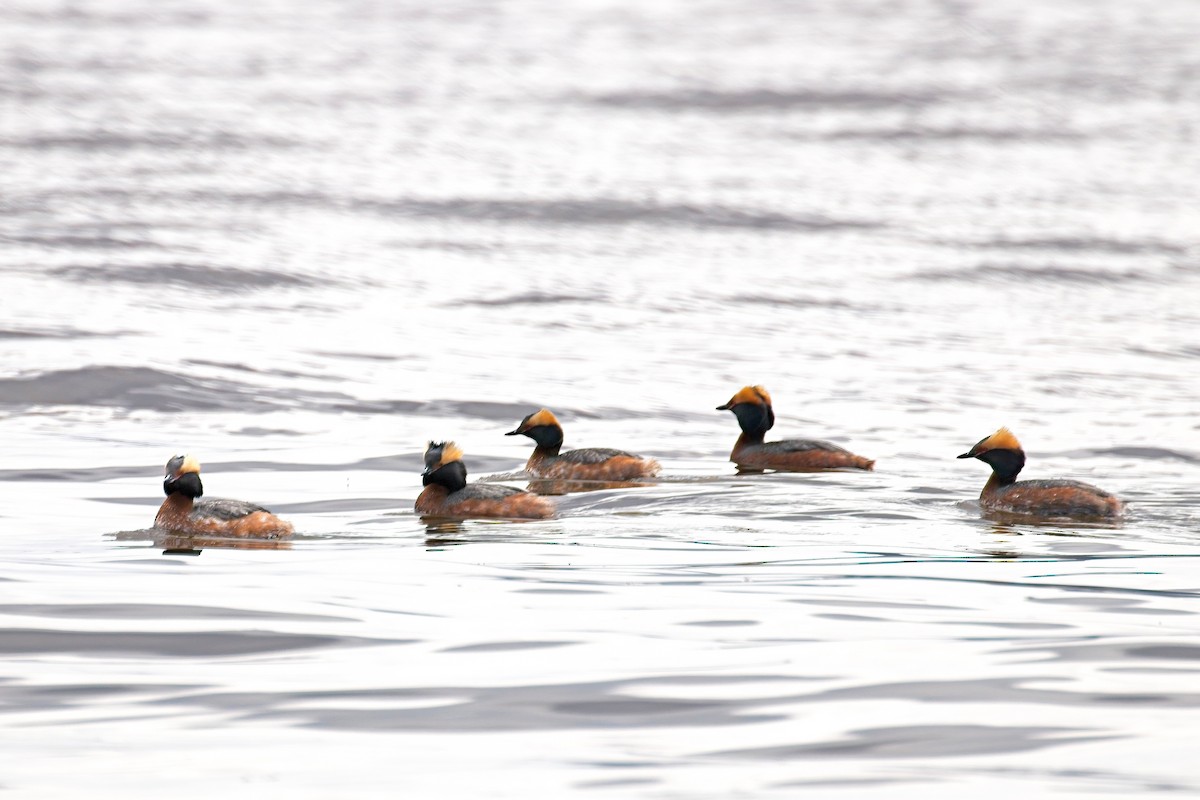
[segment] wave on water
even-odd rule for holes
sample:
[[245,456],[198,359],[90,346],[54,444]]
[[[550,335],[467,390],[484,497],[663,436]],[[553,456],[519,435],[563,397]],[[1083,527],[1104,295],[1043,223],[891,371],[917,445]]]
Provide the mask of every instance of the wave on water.
[[255,655],[319,648],[406,644],[416,640],[389,640],[335,635],[299,634],[257,630],[249,631],[125,632],[103,632],[7,628],[0,630],[0,653],[19,655],[66,653],[76,656],[102,656],[116,654],[169,657],[221,657]]
[[431,417],[472,417],[491,421],[516,423],[542,406],[532,403],[512,403],[485,401],[428,400],[424,401],[393,399],[394,400],[361,401],[338,403],[333,406],[333,410],[365,414],[418,414]]
[[[375,689],[310,692],[191,692],[158,701],[163,704],[199,707],[262,719],[273,717],[292,724],[329,730],[396,731],[529,731],[624,727],[633,728],[672,726],[724,726],[783,720],[783,714],[768,708],[771,699],[717,699],[699,690],[696,697],[678,697],[680,688],[744,681],[746,677],[714,678],[704,682],[690,677],[661,677],[631,680],[514,686],[469,686]],[[487,642],[490,652],[501,647],[514,651],[528,644],[523,641],[501,642]],[[660,684],[668,688],[661,696],[652,690]],[[413,700],[437,701],[412,707]]]
[[[822,742],[721,751],[705,755],[770,760],[850,758],[934,758],[951,756],[988,755],[1029,751],[1114,737],[1110,735],[1099,735],[1080,728],[960,724],[956,725],[913,725],[860,729],[851,731],[849,737]],[[1064,736],[1066,733],[1085,733],[1089,735]]]
[[[439,199],[371,197],[279,190],[255,192],[196,190],[172,192],[110,188],[72,191],[70,200],[88,198],[103,202],[212,204],[243,206],[277,210],[289,207],[314,208],[378,214],[391,218],[402,217],[440,220],[534,225],[613,226],[635,225],[672,226],[719,230],[724,229],[767,230],[802,232],[849,229],[870,229],[882,227],[882,222],[860,219],[843,219],[815,213],[802,214],[711,204],[663,203],[606,197],[537,199],[464,197]],[[64,198],[60,190],[50,190],[17,198],[6,198],[9,203],[21,208],[52,209]]]
[[1137,345],[1133,345],[1127,348],[1130,353],[1149,356],[1155,358],[1191,360],[1200,358],[1200,346],[1192,345],[1182,345],[1169,349],[1158,349]]
[[191,151],[266,150],[271,152],[311,146],[307,141],[263,134],[243,135],[225,131],[198,132],[193,130],[121,132],[99,129],[68,133],[32,135],[18,138],[0,139],[0,146],[39,151],[50,149],[75,149],[87,152],[129,150],[176,150]]
[[[409,415],[441,419],[474,418],[509,428],[545,404],[533,401],[506,402],[475,400],[419,400],[397,399],[362,400],[343,393],[298,388],[291,385],[267,386],[220,377],[197,377],[157,368],[103,365],[0,378],[0,407],[18,412],[37,407],[87,407],[170,413],[180,411],[254,413],[302,409],[319,413],[350,413],[366,415]],[[588,410],[557,406],[554,410],[563,420],[617,418],[656,418],[662,415],[651,410],[602,407]],[[50,479],[40,471],[16,470],[9,478]],[[268,370],[269,375],[293,377],[294,373]],[[492,467],[479,465],[480,457],[475,457],[475,472]],[[351,466],[369,468],[370,459]],[[238,365],[203,363],[228,369]],[[270,464],[262,468],[279,470],[282,465]],[[257,468],[254,464],[244,463],[240,468]],[[245,368],[244,373],[259,374],[257,370]],[[668,418],[678,418],[678,412],[670,412]],[[311,469],[314,465],[301,465],[298,469]],[[329,465],[341,469],[348,465]],[[58,474],[59,470],[43,471]]]
[[[521,419],[547,405],[545,400],[509,402],[470,400],[436,399],[419,401],[403,399],[381,399],[334,402],[329,410],[365,414],[411,414],[426,417],[473,418],[515,426]],[[554,405],[551,410],[563,421],[568,422],[574,419],[654,419],[665,418],[669,419],[700,418],[704,415],[682,415],[676,411],[659,411],[635,408],[601,407],[585,409]]]
[[0,407],[63,406],[107,407],[162,412],[215,410],[245,412],[263,412],[311,406],[329,406],[331,402],[349,399],[347,395],[330,392],[299,392],[295,389],[275,390],[218,378],[194,378],[163,370],[144,367],[93,366],[48,372],[30,376],[0,378]]
[[912,280],[936,282],[951,281],[970,283],[1008,282],[1031,283],[1088,284],[1157,283],[1163,280],[1163,276],[1141,270],[1113,270],[1089,267],[1035,266],[989,263],[961,269],[945,269],[929,270],[910,273],[907,277]]
[[138,249],[168,250],[166,246],[146,239],[130,236],[120,236],[105,232],[85,233],[74,231],[69,233],[39,232],[0,235],[0,241],[21,245],[28,245],[43,248],[74,250],[119,250],[124,251]]
[[[1008,651],[1015,654],[1043,654],[1042,659],[1030,659],[1031,664],[1055,661],[1118,663],[1127,664],[1142,661],[1152,661],[1167,664],[1182,662],[1189,667],[1200,660],[1200,645],[1173,642],[1168,640],[1150,641],[1139,640],[1134,642],[1072,643],[1043,643],[1020,648],[1012,648]],[[1195,694],[1164,696],[1148,692],[1140,697],[1148,704],[1162,704],[1165,699],[1175,706],[1200,707],[1200,696]],[[1175,608],[1165,613],[1179,613]]]
[[332,622],[351,621],[351,617],[261,610],[256,609],[158,603],[95,603],[30,604],[0,604],[0,614],[56,618],[123,620],[138,619],[152,620],[175,619],[224,619],[245,620],[249,619],[283,621],[318,622]]
[[[15,8],[10,11],[6,10],[6,17],[22,22],[61,25],[89,30],[95,27],[117,26],[123,29],[142,27],[158,28],[178,25],[193,26],[211,21],[213,13],[187,8],[174,9],[167,7],[160,9],[156,8],[155,13],[150,15],[101,6],[96,7],[78,6],[56,7],[44,7],[39,4],[31,4],[24,8]],[[32,69],[40,67],[40,62],[14,57],[15,66]],[[92,60],[89,65],[96,64]]]
[[757,305],[792,308],[813,308],[866,310],[861,306],[855,305],[839,299],[823,299],[808,297],[789,297],[774,295],[760,295],[742,294],[728,297],[723,300],[724,303],[742,305]]
[[799,215],[772,211],[745,209],[719,205],[697,205],[681,203],[654,203],[603,197],[597,198],[570,198],[547,200],[457,198],[448,200],[362,200],[352,203],[356,208],[373,209],[407,216],[535,224],[594,225],[627,225],[640,224],[722,229],[805,231],[833,229],[856,229],[879,227],[878,223],[859,220],[843,220],[816,214]]
[[25,340],[32,339],[74,339],[125,336],[127,332],[103,332],[87,331],[71,328],[41,329],[28,329],[0,328],[0,340],[11,339]]
[[124,283],[143,285],[178,285],[192,290],[209,291],[251,290],[274,288],[304,288],[333,284],[332,280],[271,270],[211,266],[176,262],[132,265],[68,266],[50,270],[48,274],[74,281],[105,284]]
[[1086,134],[1074,131],[1012,127],[956,126],[942,127],[915,126],[898,128],[848,128],[829,131],[788,134],[789,139],[831,141],[902,142],[906,144],[925,142],[974,141],[985,143],[1023,142],[1030,141],[1075,141],[1090,138]]
[[759,88],[755,89],[725,90],[703,89],[664,91],[636,91],[609,93],[577,98],[588,104],[614,108],[667,112],[702,111],[725,113],[739,113],[793,109],[804,110],[830,108],[868,110],[923,107],[948,99],[945,92],[911,91],[888,92],[864,90],[787,90]]
[[[1180,461],[1193,464],[1200,464],[1200,456],[1166,448],[1137,446],[1117,447],[1085,450],[1082,454],[1086,456],[1112,456],[1145,460],[1164,461]],[[1075,456],[1074,452],[1068,455]]]
[[539,292],[531,292],[496,298],[485,298],[462,300],[457,300],[447,306],[459,307],[464,306],[501,307],[539,305],[550,305],[584,303],[598,303],[607,302],[607,298],[602,296],[593,296],[558,294]]
[[1042,251],[1047,250],[1075,252],[1100,252],[1118,254],[1142,254],[1147,253],[1182,254],[1188,251],[1187,247],[1179,244],[1152,239],[1134,240],[1126,240],[1098,237],[1049,236],[1045,237],[1015,238],[1005,237],[972,243],[968,246],[983,248],[993,248]]

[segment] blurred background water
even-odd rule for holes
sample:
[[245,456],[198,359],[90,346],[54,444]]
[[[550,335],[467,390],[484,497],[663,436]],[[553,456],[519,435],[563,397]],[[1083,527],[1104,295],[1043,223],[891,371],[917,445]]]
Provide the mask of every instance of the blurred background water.
[[[1200,666],[1200,422],[1200,218],[1195,180],[1200,173],[1200,6],[1189,2],[673,2],[305,2],[9,0],[0,10],[0,650],[1,788],[16,796],[287,793],[291,796],[884,797],[1132,796],[1200,791],[1195,749]],[[664,480],[643,488],[565,496],[558,521],[427,528],[411,514],[426,439],[457,439],[475,476],[519,471],[530,447],[502,434],[541,405],[563,418],[568,446],[616,446],[659,458]],[[1087,479],[1129,500],[1130,518],[1116,529],[983,520],[975,502],[987,467],[953,458],[1002,424],[1014,428],[1030,455],[1027,476]],[[300,531],[283,550],[196,547],[152,534],[164,462],[183,450],[200,458],[208,493],[262,502]],[[745,383],[764,383],[776,399],[776,437],[827,437],[879,462],[873,474],[736,476],[726,459],[738,431],[731,415],[712,410]]]

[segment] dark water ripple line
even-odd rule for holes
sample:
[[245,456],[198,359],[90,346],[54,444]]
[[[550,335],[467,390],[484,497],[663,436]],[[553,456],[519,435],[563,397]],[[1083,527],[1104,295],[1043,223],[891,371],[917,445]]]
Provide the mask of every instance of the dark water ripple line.
[[291,272],[180,262],[164,262],[132,265],[107,265],[67,266],[51,269],[47,274],[76,283],[114,284],[123,283],[142,286],[183,288],[191,292],[221,292],[294,288],[332,287],[341,284],[336,280]]
[[991,579],[954,578],[941,576],[907,575],[851,574],[847,573],[833,577],[811,576],[815,580],[885,580],[930,581],[1010,587],[1025,589],[1055,589],[1067,592],[1082,592],[1104,594],[1145,596],[1152,597],[1200,599],[1200,590],[1167,590],[1106,586],[1090,584],[1076,584],[1048,583],[1025,581],[1007,581]]
[[[248,720],[274,719],[326,730],[464,732],[733,725],[771,722],[789,718],[791,713],[758,711],[814,703],[896,700],[925,703],[1024,703],[1076,709],[1109,705],[1130,708],[1195,708],[1200,706],[1200,694],[1152,692],[1134,693],[1078,692],[1024,688],[1024,683],[1068,680],[1057,675],[951,681],[918,681],[869,684],[810,692],[771,693],[749,698],[726,699],[706,697],[653,696],[654,686],[687,687],[827,681],[830,677],[768,675],[687,676],[681,675],[609,681],[520,686],[406,687],[342,690],[232,692],[187,686],[163,687],[176,690],[176,695],[145,700],[146,705],[202,708]],[[921,743],[941,748],[945,743],[940,735],[926,736],[941,726],[879,729],[914,732]],[[67,697],[108,694],[104,686],[79,685]],[[732,757],[757,757],[761,749],[713,754]],[[4,689],[17,692],[40,691],[16,685]],[[981,741],[996,744],[992,737],[984,735]],[[852,745],[845,752],[864,752]]]
[[[18,21],[57,28],[63,26],[92,31],[97,27],[110,26],[122,29],[147,29],[170,28],[181,26],[192,28],[205,25],[214,19],[213,15],[205,11],[182,8],[178,9],[166,8],[156,9],[154,14],[137,13],[103,7],[70,7],[49,9],[37,6],[6,11],[6,16]],[[15,58],[16,66],[35,72],[43,66],[42,62],[27,58]]]
[[[406,510],[410,510],[409,506],[397,496],[391,497],[363,498],[345,498],[326,500],[289,503],[274,503],[271,510],[276,513],[283,514],[338,513],[369,511],[376,512],[402,507]],[[416,476],[418,469],[415,463],[411,473]],[[398,488],[398,493],[402,490]]]
[[[140,697],[161,695],[172,692],[201,690],[211,688],[204,684],[159,684],[149,683],[127,684],[68,684],[34,685],[15,682],[0,684],[0,713],[21,714],[56,712],[86,708],[89,704],[100,705],[107,707],[117,703],[135,703]],[[77,719],[71,724],[79,724]]]
[[270,209],[277,213],[280,207],[297,207],[378,214],[391,218],[402,217],[451,221],[534,225],[609,226],[643,225],[672,227],[810,232],[876,229],[886,226],[880,220],[842,219],[815,213],[803,214],[725,206],[681,203],[659,203],[607,197],[545,199],[462,197],[442,200],[411,198],[373,198],[281,190],[257,192],[200,190],[175,192],[110,188],[72,191],[68,196],[56,189],[20,197],[7,197],[6,204],[12,211],[51,210],[64,199],[90,198],[99,202],[196,204],[203,203]]
[[0,628],[0,653],[15,655],[62,653],[77,655],[111,655],[171,657],[223,657],[257,655],[320,648],[414,644],[420,640],[376,639],[349,636],[283,633],[271,631],[208,631],[172,633],[71,631],[44,629]]
[[881,307],[858,304],[835,298],[791,297],[774,294],[737,294],[729,296],[713,298],[721,305],[735,305],[768,306],[782,308],[805,309],[850,310],[861,312],[879,311]]
[[139,619],[262,619],[294,621],[353,621],[354,618],[341,616],[276,612],[212,606],[178,605],[159,603],[109,603],[65,604],[0,604],[0,614],[59,618],[124,620]]
[[[542,407],[534,403],[438,399],[438,400],[415,400],[393,399],[375,401],[365,400],[334,405],[334,410],[365,414],[405,414],[426,416],[459,418],[464,416],[491,421],[519,423],[522,418]],[[556,408],[556,413],[561,419],[573,416],[590,416],[584,412],[565,410],[561,415]]]
[[803,215],[711,205],[652,203],[612,198],[566,198],[551,200],[457,198],[443,201],[408,199],[393,200],[373,199],[352,199],[347,203],[351,209],[411,217],[488,222],[590,226],[631,225],[676,226],[723,229],[776,230],[798,232],[844,229],[882,228],[882,223],[875,221],[839,219],[817,214]]
[[[858,555],[872,558],[871,564],[994,563],[998,561],[1006,563],[1069,563],[1126,560],[1181,559],[1200,558],[1200,553],[1136,553],[1114,552],[1070,553],[1044,553],[1028,555],[1007,552],[985,553],[980,555],[914,556],[898,553],[870,551],[850,551]],[[805,565],[812,563],[807,561],[770,562],[781,565],[790,563]],[[832,563],[841,559],[824,559]]]
[[1094,448],[1046,454],[1050,456],[1061,456],[1069,458],[1114,456],[1113,457],[1160,461],[1180,461],[1191,464],[1200,464],[1200,456],[1195,454],[1167,448],[1139,446],[1120,446],[1107,448]]
[[[924,143],[941,146],[948,142],[979,142],[991,144],[1038,142],[1073,142],[1098,138],[1096,133],[1051,128],[988,126],[978,125],[944,126],[916,125],[911,127],[881,127],[841,128],[829,131],[808,131],[783,133],[782,138],[801,141],[898,142],[908,145]],[[1103,133],[1109,137],[1119,136],[1117,131]]]
[[563,640],[559,641],[551,640],[539,641],[523,640],[521,641],[509,641],[487,642],[454,646],[440,649],[440,652],[451,653],[482,653],[505,652],[563,647],[578,644],[580,642]]
[[976,609],[966,606],[951,606],[928,603],[910,603],[880,600],[864,600],[817,598],[794,598],[789,601],[809,605],[843,607],[883,609],[930,610],[961,611],[972,611]]
[[[938,681],[913,681],[859,685],[822,691],[804,697],[805,702],[836,702],[870,700],[899,700],[927,703],[990,703],[1051,705],[1067,708],[1095,708],[1099,706],[1155,707],[1187,709],[1200,707],[1200,693],[1157,692],[1121,692],[1069,691],[1025,687],[1029,683],[1067,683],[1073,680],[1062,676],[1046,675]],[[1055,645],[1006,648],[1003,653],[1029,652],[1055,649]],[[1114,663],[1126,660],[1119,647],[1107,651]],[[1090,660],[1102,661],[1107,659],[1095,658]],[[1092,645],[1080,645],[1085,649]]]
[[[834,582],[870,579],[917,581],[925,580],[1014,587],[1024,589],[1043,588],[1078,594],[1078,602],[1087,602],[1086,594],[1104,594],[1106,603],[1132,603],[1140,600],[1120,596],[1171,598],[1200,598],[1200,591],[1126,588],[1085,584],[967,579],[912,574],[884,575],[836,571],[829,568],[859,568],[873,566],[891,566],[897,563],[949,563],[954,559],[911,560],[904,562],[867,560],[842,556],[819,557],[808,560],[746,560],[745,556],[788,545],[749,545],[739,542],[711,542],[689,539],[684,542],[663,535],[662,540],[670,547],[650,547],[661,552],[728,552],[742,557],[732,561],[715,562],[627,565],[614,575],[574,566],[558,564],[542,567],[538,574],[529,576],[512,575],[502,579],[517,582],[535,582],[539,585],[586,586],[601,588],[648,586],[654,587],[700,585],[754,591],[766,588],[822,587]],[[610,540],[594,541],[582,537],[569,542],[559,539],[540,540],[539,544],[580,548],[647,550],[649,537],[639,534],[626,542]],[[749,584],[745,579],[747,567],[776,570],[765,575],[756,572]],[[1071,602],[1074,597],[1049,599],[1027,598],[1032,602]],[[463,544],[480,541],[475,528],[470,536],[462,539]],[[807,598],[788,598],[789,602],[812,604],[820,602]],[[994,558],[964,563],[995,563]],[[571,577],[557,580],[553,577],[557,572]],[[809,570],[801,575],[796,574],[797,566]],[[512,534],[491,540],[507,541]],[[1188,554],[1177,557],[1196,558],[1200,556]],[[459,524],[454,531],[467,530]],[[954,608],[943,606],[925,606],[929,608]]]
[[[738,571],[750,566],[760,569],[791,570],[795,568],[858,567],[865,566],[890,566],[898,564],[992,564],[998,561],[1005,563],[1072,563],[1177,558],[1200,558],[1200,554],[1141,554],[1109,553],[1024,556],[1016,554],[973,556],[906,556],[889,552],[852,551],[842,555],[780,560],[758,559],[751,562],[742,560],[723,563],[679,563],[669,565],[671,570],[697,569],[715,571],[725,570]],[[1040,586],[1048,588],[1075,588],[1089,592],[1091,587],[1060,584],[992,581],[911,575],[877,575],[872,577],[888,579],[940,580],[1022,586]],[[727,548],[737,553],[769,551],[783,545],[733,543],[722,541],[704,541],[689,539],[689,545],[705,545],[704,552],[711,552],[710,547]],[[755,577],[755,585],[786,583],[796,577],[775,579]],[[821,601],[804,599],[797,602],[853,605],[850,601]],[[612,547],[610,543],[596,543],[578,542],[577,547]],[[864,577],[843,572],[828,579],[844,579]],[[1200,592],[1179,591],[1178,596],[1200,598]],[[948,606],[921,606],[927,608],[956,608]],[[1158,590],[1141,590],[1153,594],[1158,594]],[[819,579],[817,575],[809,575],[805,578]],[[1163,596],[1176,596],[1163,591]]]
[[[656,786],[663,783],[662,779],[649,777],[627,777],[623,778],[613,778],[577,781],[571,785],[578,789],[614,789]],[[613,765],[601,765],[609,767],[615,766],[626,767],[631,766],[625,763]],[[651,766],[649,763],[644,766]]]
[[978,241],[940,241],[934,242],[955,247],[963,247],[1045,251],[1091,252],[1138,255],[1148,253],[1179,255],[1189,252],[1189,246],[1172,242],[1155,239],[1125,240],[1101,236],[1038,236],[1021,238],[1015,237],[1001,237]]
[[[1059,662],[1109,662],[1115,664],[1123,664],[1135,660],[1172,661],[1194,662],[1200,670],[1200,644],[1183,644],[1171,641],[1157,642],[1141,641],[1129,644],[1103,643],[1039,645],[1007,649],[1005,653],[1048,653],[1047,657],[1032,663]],[[1198,704],[1191,695],[1181,697],[1180,702],[1189,706]],[[1152,692],[1149,696],[1157,697]]]
[[181,249],[176,246],[169,247],[146,238],[122,237],[107,233],[84,233],[72,228],[72,232],[28,232],[21,234],[10,234],[0,233],[0,242],[23,245],[31,245],[41,248],[77,251],[84,250],[113,250],[122,251],[147,249],[161,251]]
[[388,353],[376,353],[318,350],[309,350],[308,354],[324,358],[328,358],[336,360],[346,359],[361,360],[373,362],[382,362],[386,363],[402,361],[413,361],[416,356]]
[[268,368],[239,362],[192,358],[182,360],[182,364],[186,365],[221,369],[246,374],[270,376],[286,378],[304,379],[327,380],[328,376],[320,373],[302,372],[286,369]]
[[[864,758],[869,759],[892,758],[936,758],[1028,752],[1058,746],[1125,738],[1118,734],[1094,733],[1092,729],[1042,726],[1000,726],[963,724],[959,725],[915,725],[857,729],[844,738],[811,743],[718,751],[698,754],[703,757],[715,757],[779,761],[783,760]],[[1069,733],[1084,735],[1065,736]]]
[[321,150],[320,143],[259,132],[249,135],[224,130],[200,131],[190,128],[174,130],[139,130],[121,131],[97,128],[67,133],[35,134],[17,137],[0,138],[0,147],[39,151],[50,149],[79,150],[90,153],[136,150],[189,151],[203,150],[222,151],[285,150],[298,149]]
[[1170,281],[1170,276],[1136,269],[1118,271],[1084,267],[1068,267],[1053,265],[1034,266],[1014,264],[987,263],[964,269],[925,270],[910,273],[902,279],[926,282],[945,282],[949,281],[976,284],[985,284],[995,282],[1043,282],[1070,285],[1113,285],[1129,283],[1159,284]]
[[[778,721],[787,717],[778,713],[748,713],[754,709],[776,703],[778,698],[736,699],[646,697],[643,690],[635,696],[623,693],[626,688],[721,685],[760,682],[824,680],[820,678],[748,675],[744,676],[662,676],[624,680],[523,686],[396,688],[336,691],[231,693],[227,692],[194,693],[150,702],[176,706],[198,706],[212,711],[227,712],[246,720],[284,720],[300,726],[329,730],[463,732],[559,730],[609,728],[742,725]],[[387,707],[389,703],[437,703],[431,706]],[[340,700],[353,705],[340,708],[330,704]],[[368,701],[372,708],[361,708]]]
[[115,338],[126,336],[135,335],[134,331],[123,330],[100,332],[70,328],[34,329],[0,328],[0,340],[12,339],[19,340],[33,340],[44,339],[55,340],[64,339],[68,340],[98,338]]
[[[757,710],[817,702],[844,702],[848,700],[900,700],[951,703],[1033,703],[1072,708],[1094,708],[1098,703],[1134,707],[1194,708],[1200,706],[1200,694],[1073,692],[1023,688],[1020,683],[1064,679],[1033,676],[1007,679],[913,682],[869,685],[808,693],[789,693],[739,699],[652,697],[643,689],[633,696],[624,689],[673,683],[669,678],[528,686],[407,688],[283,693],[195,693],[154,701],[160,704],[194,706],[233,713],[244,719],[283,719],[307,727],[342,730],[498,731],[748,724],[785,720],[791,715],[780,711],[765,713]],[[951,748],[941,755],[963,754],[953,747],[954,737],[941,737],[940,726],[915,726],[872,730],[898,732],[900,740],[889,735],[865,748],[852,744],[830,748],[841,753],[862,753],[909,742],[903,731],[914,731],[919,747]],[[972,752],[993,752],[1008,740],[1002,727],[981,726],[980,736],[972,737]],[[1073,741],[1070,737],[1015,745],[1013,751]],[[722,756],[767,757],[762,750],[716,752]],[[726,682],[761,682],[764,678],[725,676]],[[1044,734],[1082,729],[1035,729]],[[767,680],[813,680],[771,675]],[[434,704],[413,707],[394,705],[415,702]],[[337,700],[351,705],[337,708]],[[939,755],[933,748],[924,755]],[[360,708],[368,700],[372,708]]]
[[602,295],[577,295],[540,292],[535,291],[494,298],[482,298],[459,300],[444,305],[448,307],[476,306],[481,307],[520,307],[534,305],[602,304],[610,302],[608,298]]
[[867,788],[884,786],[891,787],[905,784],[938,783],[944,782],[944,778],[933,775],[926,774],[919,776],[902,776],[890,775],[886,777],[828,778],[822,778],[807,780],[790,780],[770,784],[770,788],[777,789],[839,789],[863,787]]
[[341,401],[350,397],[337,392],[272,389],[230,380],[209,377],[199,378],[149,367],[91,366],[0,379],[0,406],[20,407],[41,406],[68,406],[101,407],[163,412],[194,411],[232,411],[261,413],[307,406],[329,407],[334,400]]
[[[334,404],[333,410],[365,414],[412,414],[424,417],[444,417],[459,418],[464,416],[515,425],[528,415],[546,406],[546,402],[523,401],[507,402],[453,399],[424,400],[420,401],[395,399],[391,400],[362,400],[351,403]],[[554,414],[564,423],[577,419],[649,419],[674,421],[708,419],[704,414],[683,412],[673,409],[649,409],[645,407],[632,407],[598,406],[590,409],[553,405]]]
[[667,113],[698,111],[714,113],[746,113],[791,110],[811,110],[829,108],[873,111],[882,109],[922,107],[952,99],[947,91],[910,90],[890,92],[860,89],[791,89],[749,88],[745,89],[687,89],[652,91],[631,91],[567,96],[565,101],[612,108]]

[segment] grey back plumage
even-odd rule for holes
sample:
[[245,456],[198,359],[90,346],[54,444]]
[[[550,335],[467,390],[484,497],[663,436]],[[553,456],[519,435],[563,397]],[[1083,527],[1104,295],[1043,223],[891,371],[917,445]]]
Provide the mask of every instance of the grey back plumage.
[[819,451],[828,451],[849,454],[846,449],[826,441],[818,440],[782,440],[784,441],[769,442],[759,445],[756,449],[766,453],[785,453]]
[[475,482],[448,495],[446,499],[446,503],[454,503],[465,500],[500,500],[518,494],[524,494],[524,490],[499,484]]
[[192,515],[223,520],[236,520],[267,509],[255,504],[243,501],[219,498],[204,498],[196,501],[192,511]]
[[639,457],[627,452],[609,448],[584,448],[561,453],[557,458],[561,461],[582,464],[597,464],[602,463],[615,456],[623,456],[637,458]]

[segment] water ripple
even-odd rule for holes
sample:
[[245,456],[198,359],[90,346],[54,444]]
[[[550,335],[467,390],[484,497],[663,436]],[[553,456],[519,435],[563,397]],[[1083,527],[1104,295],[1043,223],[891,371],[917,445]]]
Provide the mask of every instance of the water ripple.
[[851,731],[849,737],[806,744],[728,750],[706,753],[705,756],[763,760],[825,759],[838,758],[940,758],[952,756],[987,755],[1032,751],[1051,747],[1120,737],[1109,734],[1066,735],[1086,732],[1087,729],[1061,727],[1031,726],[952,725],[910,725],[890,727],[870,728]]
[[223,657],[256,655],[309,649],[408,644],[416,640],[388,640],[334,635],[298,634],[267,631],[215,631],[151,633],[145,632],[90,632],[41,629],[8,628],[0,630],[0,653],[25,656],[37,654],[66,653],[82,656],[117,655],[167,657]]
[[946,93],[915,90],[892,92],[850,89],[832,90],[813,89],[809,90],[756,88],[736,90],[704,89],[664,91],[628,91],[576,97],[577,101],[611,108],[643,110],[665,113],[687,111],[704,111],[718,113],[741,113],[786,110],[814,110],[828,108],[872,110],[922,107],[949,99]]

